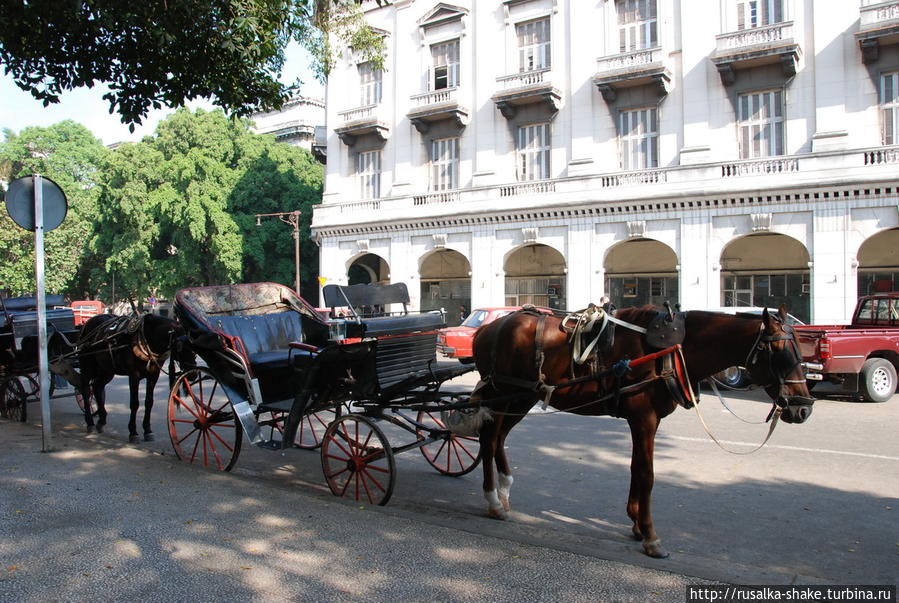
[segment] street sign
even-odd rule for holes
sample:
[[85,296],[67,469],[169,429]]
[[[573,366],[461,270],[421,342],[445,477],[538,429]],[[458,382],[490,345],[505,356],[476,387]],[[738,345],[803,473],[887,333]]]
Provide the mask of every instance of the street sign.
[[50,380],[47,350],[48,335],[46,321],[45,265],[44,246],[44,233],[59,226],[65,218],[67,211],[67,201],[65,195],[56,183],[37,174],[32,176],[19,178],[10,183],[5,198],[7,211],[15,223],[24,229],[34,232],[35,246],[35,276],[37,307],[38,335],[38,368],[42,426],[43,451],[47,452],[52,450],[51,408],[49,402],[49,392]]
[[[16,224],[24,229],[35,232],[35,212],[34,177],[28,176],[14,180],[10,183],[5,197],[7,212]],[[47,232],[57,228],[65,219],[67,212],[67,203],[66,196],[56,183],[45,177],[41,177],[43,201],[43,230]]]

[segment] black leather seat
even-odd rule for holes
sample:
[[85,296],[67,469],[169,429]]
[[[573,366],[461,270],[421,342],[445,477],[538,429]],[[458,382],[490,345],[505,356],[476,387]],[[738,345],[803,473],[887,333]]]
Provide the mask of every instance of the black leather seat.
[[291,356],[314,355],[314,352],[298,349],[291,350],[288,345],[293,342],[303,342],[302,319],[298,312],[288,311],[279,313],[259,315],[229,315],[214,317],[211,321],[213,326],[229,335],[240,337],[246,349],[251,366],[255,370],[267,370],[281,368],[288,368]]

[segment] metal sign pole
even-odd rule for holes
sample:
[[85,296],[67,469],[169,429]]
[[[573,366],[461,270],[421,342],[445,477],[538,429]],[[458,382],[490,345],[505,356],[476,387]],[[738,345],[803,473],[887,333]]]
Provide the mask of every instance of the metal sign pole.
[[42,177],[36,173],[33,177],[34,187],[35,265],[37,307],[38,327],[38,356],[43,448],[44,453],[52,450],[51,414],[49,400],[49,378],[47,350],[46,297],[45,293],[44,254],[44,229],[43,186]]

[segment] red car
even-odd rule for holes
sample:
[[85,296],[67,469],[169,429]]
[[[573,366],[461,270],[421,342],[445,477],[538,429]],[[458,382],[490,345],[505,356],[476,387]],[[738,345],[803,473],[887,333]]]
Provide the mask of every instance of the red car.
[[446,356],[452,358],[457,358],[463,363],[469,363],[473,361],[472,352],[472,342],[474,334],[479,327],[520,309],[520,307],[496,307],[494,308],[481,308],[473,310],[470,314],[459,326],[446,328],[438,330],[437,341],[437,349]]

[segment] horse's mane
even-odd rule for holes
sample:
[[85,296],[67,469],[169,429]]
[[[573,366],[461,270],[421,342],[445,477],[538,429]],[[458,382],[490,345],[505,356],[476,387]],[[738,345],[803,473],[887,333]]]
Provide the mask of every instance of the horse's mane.
[[619,309],[614,315],[617,318],[641,326],[645,326],[661,312],[667,311],[665,309],[651,304],[648,304],[640,307],[631,307]]

